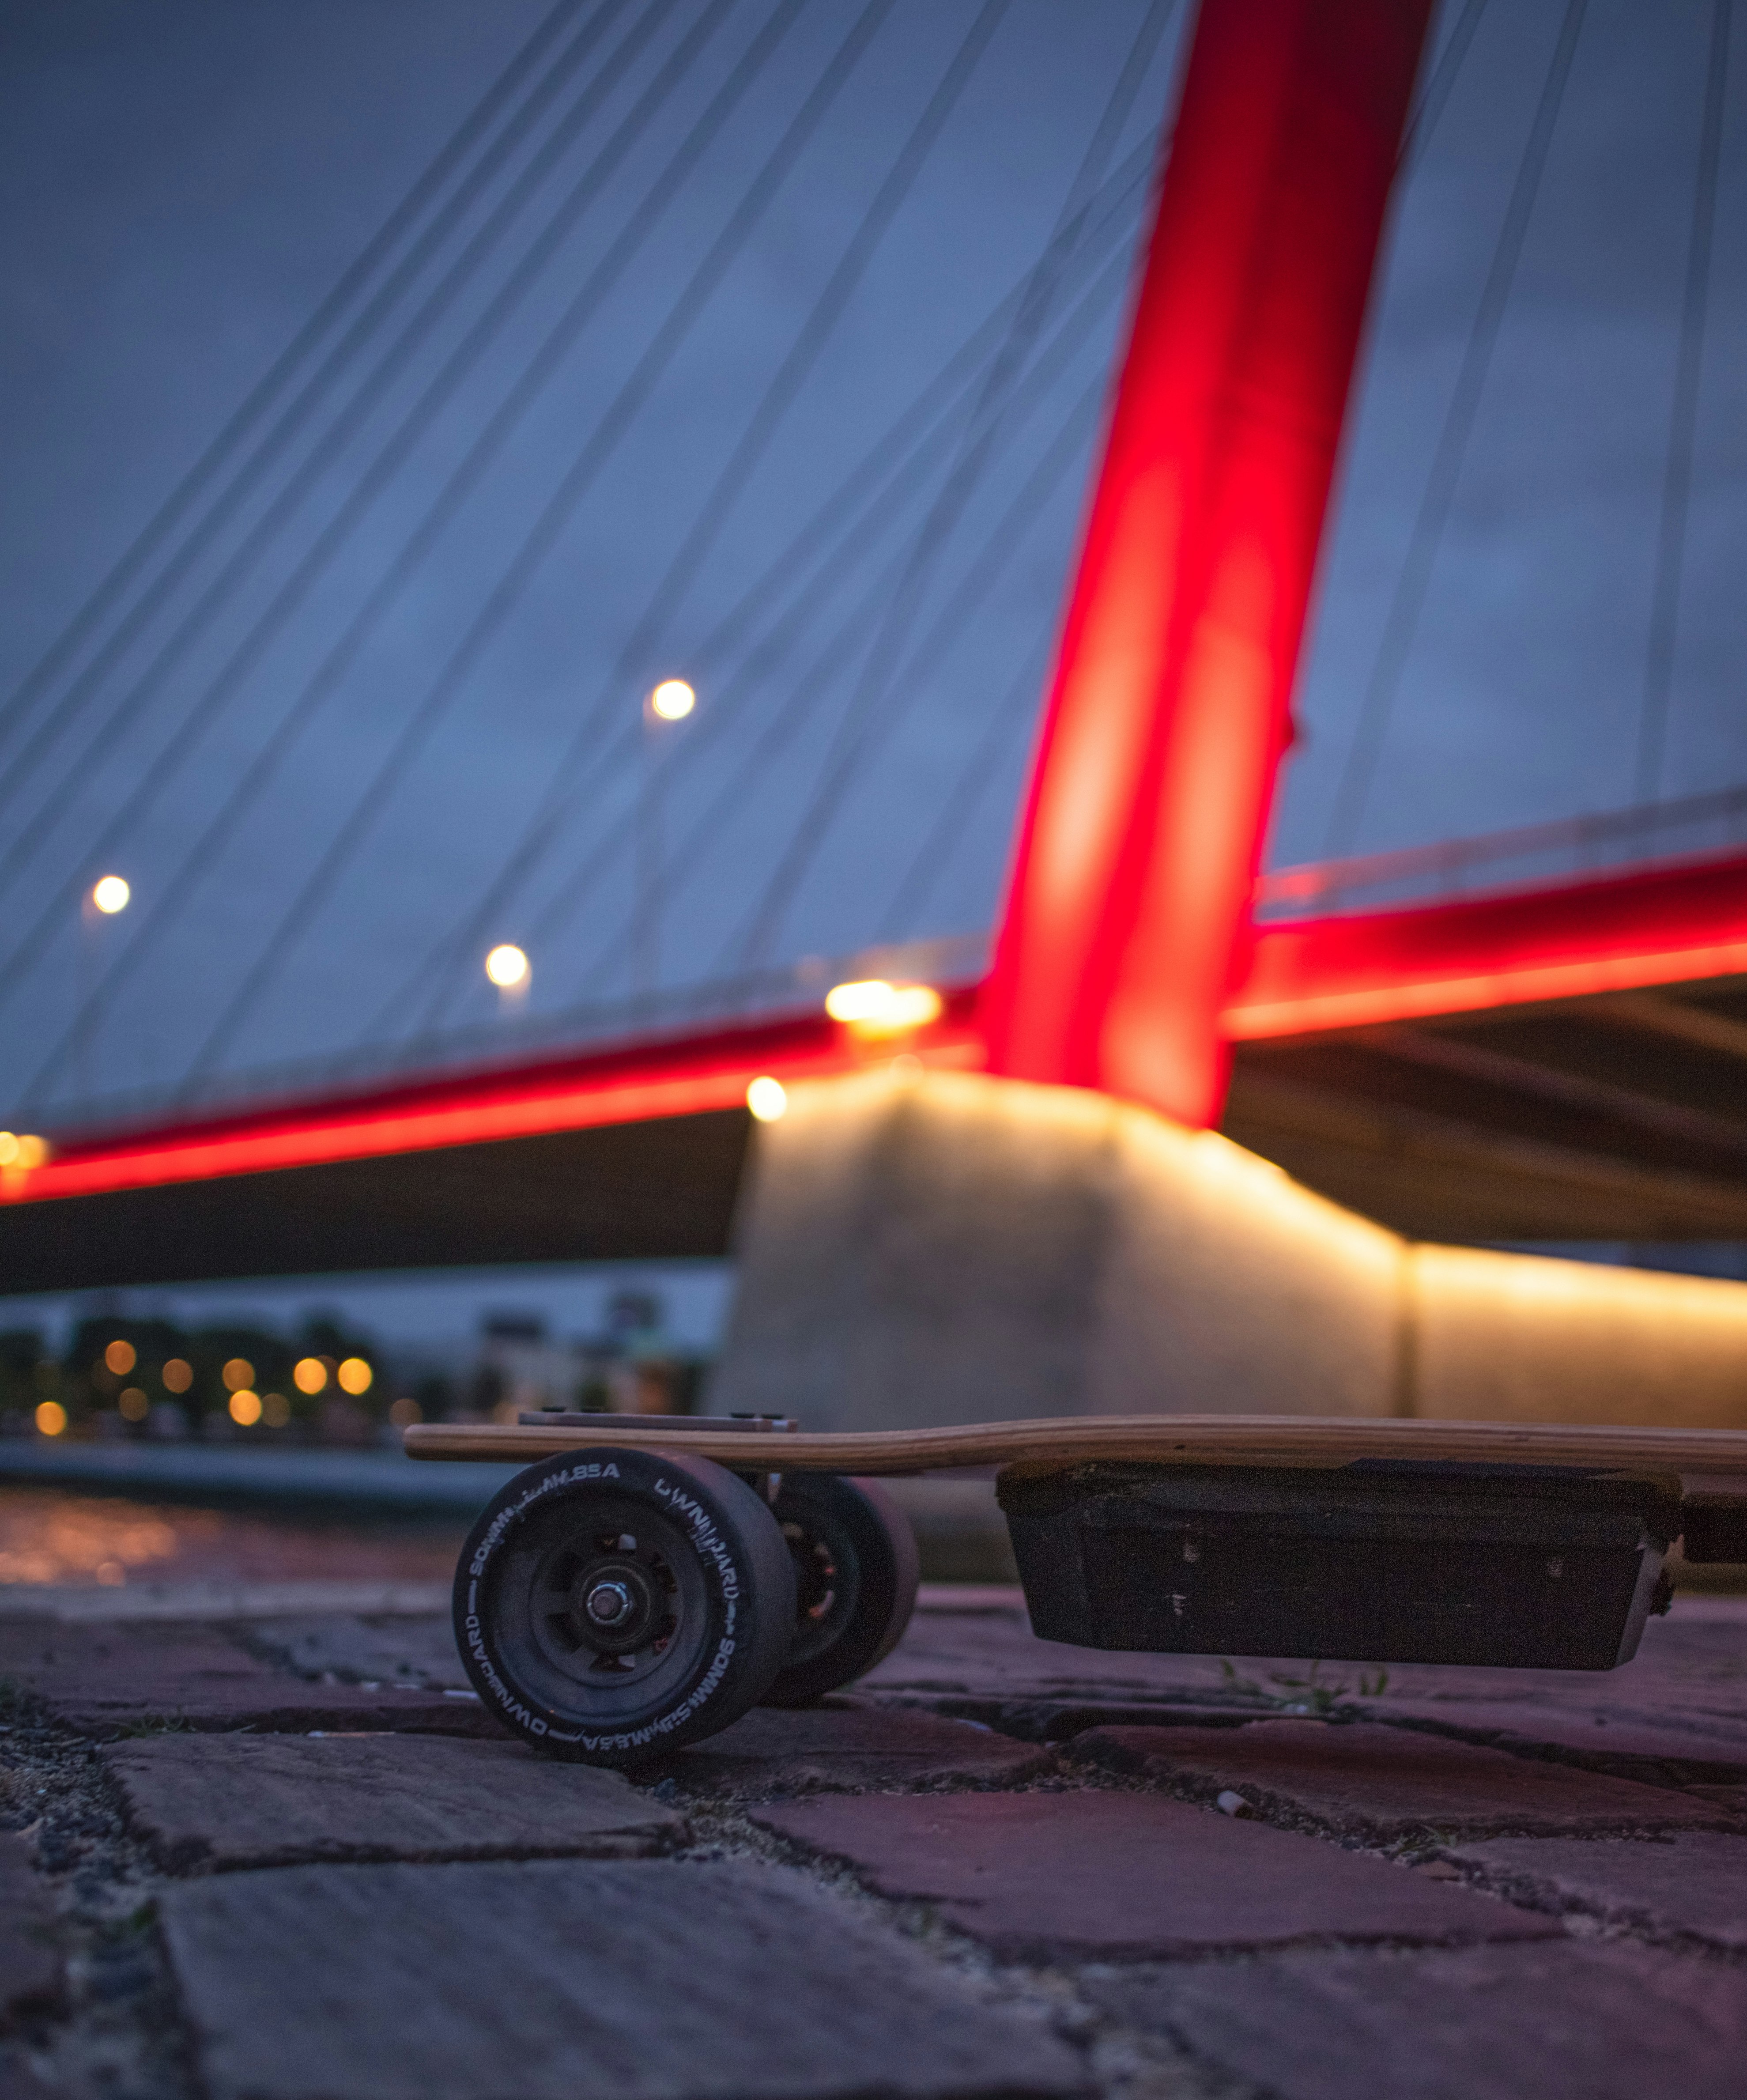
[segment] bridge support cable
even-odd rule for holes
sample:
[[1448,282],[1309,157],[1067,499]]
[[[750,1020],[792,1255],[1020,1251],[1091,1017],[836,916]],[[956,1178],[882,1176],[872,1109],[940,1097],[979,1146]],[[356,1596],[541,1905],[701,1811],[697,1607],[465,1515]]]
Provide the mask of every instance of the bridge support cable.
[[[162,890],[155,906],[86,1004],[107,1004],[176,915],[314,715],[335,690],[393,597],[403,589],[551,373],[572,337],[623,272],[796,17],[800,0],[781,0],[703,115],[688,129],[677,150],[636,213],[568,307],[505,401],[473,443],[383,580],[374,589]],[[645,125],[672,86],[671,68],[689,66],[733,0],[720,0],[703,15],[602,152],[615,152]],[[142,779],[97,844],[102,853],[135,821],[167,779],[174,754],[169,754]],[[75,885],[42,915],[9,966],[32,960],[77,893]],[[202,699],[207,719],[247,668],[234,656]],[[458,651],[417,721],[439,711],[461,682]],[[597,432],[618,421],[611,441],[623,435],[627,394],[624,390]],[[892,0],[870,0],[882,16]],[[492,599],[500,616],[510,604]],[[315,553],[325,558],[333,549],[319,545]],[[302,571],[280,597],[300,584]]]
[[1661,793],[1674,673],[1686,537],[1690,511],[1695,439],[1711,265],[1733,0],[1713,0],[1700,144],[1657,539],[1644,681],[1634,773],[1635,801],[1652,802]]
[[[586,752],[611,727],[622,697],[648,661],[693,584],[801,389],[973,75],[1008,7],[1008,0],[986,0],[873,197],[789,348],[766,387],[620,651],[603,688],[573,736],[570,753]],[[568,753],[547,788],[549,799],[571,768]],[[488,919],[497,902],[489,890],[472,916]]]
[[[675,0],[655,0],[576,98],[369,373],[277,491],[81,752],[68,764],[0,867],[0,884],[9,879],[165,685],[169,675],[212,628],[382,400],[442,318],[496,250],[505,234],[620,82]],[[626,0],[604,0],[314,373],[285,409],[168,563],[74,681],[0,780],[0,810],[16,797],[61,737],[72,730],[133,646],[315,417],[333,389],[386,323],[463,217],[534,130],[552,97],[592,51]],[[446,397],[430,389],[423,421],[428,423]],[[508,320],[511,305],[500,295],[501,320]]]
[[1405,668],[1418,633],[1437,554],[1450,516],[1502,323],[1537,199],[1584,20],[1587,0],[1568,0],[1517,170],[1387,612],[1324,834],[1322,858],[1338,858],[1351,852],[1363,820]]
[[[704,112],[686,131],[676,153],[549,337],[513,395],[474,443],[391,569],[329,654],[161,893],[153,908],[80,1012],[86,1016],[111,999],[171,923],[316,710],[332,695],[393,591],[400,589],[508,435],[512,422],[554,367],[562,348],[626,267],[797,17],[802,0],[780,0]],[[461,685],[479,651],[511,608],[531,570],[527,551],[538,542],[541,558],[585,486],[622,436],[658,373],[695,319],[703,265],[602,420],[573,468],[412,720],[431,727]],[[805,107],[807,136],[893,2],[870,0],[862,17],[825,73],[823,102],[817,89]],[[368,805],[363,804],[315,872],[326,884],[369,819]],[[699,19],[673,60],[688,64],[732,0],[721,0]],[[143,781],[99,848],[133,822],[161,781],[161,767]],[[38,920],[17,955],[30,960],[57,922],[53,907]],[[625,123],[645,123],[663,86],[666,68]],[[25,1105],[32,1105],[57,1067],[51,1056],[33,1081]],[[271,941],[248,982],[255,986],[276,948]],[[805,143],[792,127],[773,162]],[[752,231],[743,209],[729,228],[742,241]],[[726,264],[720,239],[705,262]],[[306,919],[315,876],[298,899]],[[769,200],[756,179],[751,196]],[[395,751],[408,748],[404,732]]]
[[[412,762],[516,607],[532,578],[555,547],[577,508],[620,444],[729,269],[751,237],[890,11],[893,0],[867,0],[707,251],[514,553],[454,650],[196,1055],[187,1079],[202,1077],[222,1056],[249,1008],[323,905],[340,872],[365,837],[404,770]],[[803,0],[780,0],[733,77],[761,66],[797,17]]]
[[[674,895],[676,871],[692,880],[708,863],[710,848],[748,801],[772,763],[802,735],[831,689],[832,672],[863,653],[908,560],[902,548],[789,685],[787,695],[656,869],[652,890],[662,908]],[[1047,448],[1043,459],[993,527],[977,565],[904,670],[907,680],[925,677],[951,652],[986,596],[1005,571],[1072,461],[1088,412],[1083,398]],[[1015,399],[1012,428],[1016,430],[1047,397],[1093,321],[1114,302],[1130,273],[1127,257],[1120,257],[1100,277],[1051,347],[1058,354],[1039,365],[1035,385]],[[534,925],[535,938],[548,941],[622,858],[635,812],[623,809]],[[682,753],[695,771],[706,733],[719,743],[737,723],[743,704],[755,696],[770,665],[763,651],[749,656],[737,671]],[[580,973],[586,982],[611,969],[628,947],[621,929]],[[772,636],[769,655],[788,655],[796,637]],[[682,755],[677,750],[668,764],[677,771]]]
[[1038,688],[1047,673],[1056,622],[1052,608],[1048,622],[1025,658],[1020,673],[1000,695],[983,730],[955,776],[937,815],[907,862],[875,924],[875,944],[908,938],[996,777],[1004,752],[1015,739],[1015,723],[1035,717]]
[[[736,717],[736,690],[752,672],[761,675],[792,646],[806,614],[837,576],[884,527],[884,514],[914,482],[915,468],[929,465],[940,441],[968,418],[1032,276],[1029,270],[876,443],[712,631],[688,652],[699,662],[715,661],[731,650],[743,650],[743,661],[686,742],[661,763],[667,767],[693,763]],[[373,1026],[382,1027],[407,1009],[419,982],[432,986],[415,1028],[421,1035],[439,1025],[456,990],[455,971],[461,957],[470,956],[558,840],[588,781],[608,772],[635,747],[636,730],[624,724],[603,748],[592,713],[562,756],[523,833],[463,927],[439,941],[411,979],[384,1006]],[[1084,236],[1074,250],[1071,267],[1076,274],[1125,237],[1154,152],[1149,142],[1132,152],[1087,204]],[[590,880],[601,854],[592,849],[568,892]],[[1079,310],[1093,320],[1102,309],[1102,278]],[[754,625],[786,591],[792,601],[787,611],[773,611],[762,637]]]
[[[945,486],[924,519],[910,562],[885,614],[832,751],[827,753],[803,814],[749,921],[738,966],[753,969],[768,958],[789,903],[812,863],[852,782],[865,732],[891,686],[942,553],[982,482],[1013,377],[1049,308],[1071,240],[1052,241],[1038,265],[1006,344],[989,377],[985,395]],[[1058,234],[1081,221],[1083,198],[1096,188],[1175,7],[1168,2],[1149,11],[1058,214]]]
[[[485,353],[658,107],[675,88],[737,0],[712,0],[518,265],[421,393],[316,537],[135,782],[99,837],[82,845],[82,862],[106,856],[157,798],[289,626],[434,421]],[[329,430],[89,743],[86,753],[0,858],[0,890],[28,864],[38,844],[162,684],[174,664],[239,585],[377,398],[422,341],[426,327],[492,248],[544,173],[547,152],[560,150],[557,137],[548,142],[404,332],[361,392]],[[558,363],[554,351],[549,367],[523,374],[519,390],[472,444],[416,534],[417,551],[402,554],[409,574],[448,523]],[[580,124],[611,86],[677,0],[652,0],[570,116]],[[33,949],[78,893],[84,876],[76,869],[25,943]],[[404,578],[396,572],[390,585],[380,585],[349,631],[357,646]]]
[[[1101,373],[1076,401],[1051,446],[1029,475],[1003,518],[983,540],[970,569],[947,598],[921,642],[891,670],[888,705],[878,716],[854,722],[850,739],[839,739],[836,765],[823,779],[835,805],[847,792],[852,777],[872,760],[902,722],[927,676],[937,668],[993,589],[1076,461],[1081,459],[1093,435],[1100,404],[1107,393],[1107,380]],[[800,839],[800,852],[791,848],[738,934],[721,950],[717,968],[744,969],[761,938],[781,923],[812,852],[825,834],[819,819],[821,797],[805,813],[813,820]]]
[[[708,849],[736,811],[743,810],[757,780],[801,726],[827,681],[829,667],[871,632],[906,557],[901,554],[809,669],[795,682],[783,707],[743,754],[733,774],[720,786],[683,836],[664,855],[656,875],[657,893],[664,902],[673,893],[673,871],[683,870],[685,880],[695,880],[708,861]],[[1079,398],[1043,457],[995,524],[972,571],[940,612],[929,633],[906,668],[919,678],[928,674],[955,647],[985,599],[1008,568],[1090,436],[1104,383],[1102,376]],[[628,920],[609,936],[578,973],[583,981],[598,984],[633,960],[633,927]],[[614,861],[635,814],[622,813],[616,832],[598,843],[581,880],[593,880]],[[735,973],[730,981],[748,986],[761,982],[763,973]],[[739,945],[736,940],[723,947],[723,957]]]
[[1416,169],[1436,132],[1485,11],[1489,0],[1465,0],[1461,12],[1436,55],[1408,118],[1397,159],[1397,179]]
[[[38,660],[0,707],[0,743],[27,720],[37,702],[67,671],[304,365],[487,135],[571,19],[579,12],[583,0],[557,0],[303,324]],[[472,194],[470,175],[452,196],[439,217],[448,223]],[[610,14],[620,0],[599,0],[597,15]],[[162,576],[149,588],[156,597],[166,587]],[[553,78],[549,73],[529,97],[531,102]],[[321,369],[327,372],[336,353],[331,351]],[[523,121],[518,113],[509,129]]]

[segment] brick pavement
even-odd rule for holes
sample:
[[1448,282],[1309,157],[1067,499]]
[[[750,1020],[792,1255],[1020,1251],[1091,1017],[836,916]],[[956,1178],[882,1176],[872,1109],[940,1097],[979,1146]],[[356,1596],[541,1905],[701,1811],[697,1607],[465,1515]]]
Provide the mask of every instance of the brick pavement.
[[[257,1592],[246,1619],[0,1619],[2,1913],[38,1912],[23,1947],[33,1976],[0,2035],[0,2090],[302,2100],[598,2092],[683,2100],[860,2093],[1217,2096],[1246,2087],[1290,2100],[1363,2091],[1484,2100],[1523,2092],[1667,2100],[1740,2092],[1747,1952],[1747,1599],[1683,1599],[1621,1673],[1561,1676],[1096,1654],[1035,1640],[1012,1592],[931,1594],[901,1648],[853,1694],[804,1714],[765,1710],[633,1781],[538,1759],[488,1728],[435,1612],[278,1611]],[[1252,1812],[1241,1820],[1207,1804],[1234,1781]]]

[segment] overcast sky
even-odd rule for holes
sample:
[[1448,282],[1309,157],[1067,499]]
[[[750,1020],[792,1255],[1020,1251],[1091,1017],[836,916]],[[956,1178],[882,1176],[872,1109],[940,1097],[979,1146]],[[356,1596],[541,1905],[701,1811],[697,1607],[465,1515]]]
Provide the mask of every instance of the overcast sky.
[[[809,0],[458,515],[227,830],[203,843],[463,456],[732,72],[773,20],[773,0],[633,0],[558,94],[536,139],[628,35],[624,77],[353,432],[280,540],[143,686],[153,653],[259,514],[263,497],[78,710],[44,707],[0,744],[0,1088],[52,1122],[55,1101],[177,1079],[215,1027],[322,854],[359,827],[329,889],[208,1057],[235,1070],[492,1016],[483,949],[521,941],[534,958],[533,1012],[630,989],[637,811],[646,843],[683,847],[655,966],[668,985],[902,936],[976,932],[993,911],[1138,199],[1106,194],[1045,320],[1052,364],[1000,430],[955,530],[928,571],[908,644],[863,697],[877,738],[779,911],[757,914],[796,826],[826,775],[868,634],[951,456],[749,664],[712,637],[741,597],[1032,263],[1147,16],[1145,0],[1012,0],[767,453],[686,595],[628,658],[662,572],[979,11],[978,0],[897,0],[718,287],[431,732],[385,796],[366,791],[490,592],[861,12],[861,0]],[[33,0],[0,7],[0,690],[11,691],[272,361],[545,11],[519,0]],[[1352,845],[1401,845],[1630,801],[1654,545],[1692,200],[1710,0],[1592,0],[1423,619]],[[1565,0],[1493,0],[1423,160],[1399,201],[1298,708],[1306,738],[1291,761],[1273,857],[1326,850],[1336,784]],[[1737,571],[1746,465],[1740,338],[1747,252],[1747,56],[1730,77],[1665,792],[1747,779]],[[688,34],[715,25],[690,67],[398,472],[246,676],[223,683],[232,654],[586,165]],[[658,796],[635,725],[653,677],[695,681]],[[1175,23],[1141,81],[1105,172],[1141,146],[1168,107]],[[1008,518],[1030,520],[950,646],[921,650]],[[555,780],[553,827],[527,877],[471,915]],[[135,886],[122,920],[91,930],[63,895],[112,867]],[[496,181],[347,383],[406,320],[524,161]],[[90,1043],[64,1042],[80,989],[126,973]]]

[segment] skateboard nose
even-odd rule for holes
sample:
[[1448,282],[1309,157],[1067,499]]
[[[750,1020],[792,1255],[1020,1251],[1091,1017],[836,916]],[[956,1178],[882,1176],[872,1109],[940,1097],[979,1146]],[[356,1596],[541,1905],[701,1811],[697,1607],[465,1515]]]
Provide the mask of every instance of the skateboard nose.
[[587,1594],[584,1607],[590,1620],[597,1626],[605,1628],[619,1626],[633,1609],[633,1599],[624,1583],[616,1581],[603,1581],[595,1585]]

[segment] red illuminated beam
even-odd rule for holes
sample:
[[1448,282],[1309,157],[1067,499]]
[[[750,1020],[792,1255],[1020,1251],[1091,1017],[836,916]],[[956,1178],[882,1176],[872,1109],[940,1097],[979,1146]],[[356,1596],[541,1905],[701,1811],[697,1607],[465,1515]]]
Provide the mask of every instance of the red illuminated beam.
[[1218,1016],[1230,991],[1288,721],[1288,705],[1357,343],[1430,0],[1203,0],[1027,796],[985,1011],[992,1070],[1013,1076],[1093,1088],[1147,1103],[1192,1126],[1217,1119],[1226,1071]]
[[765,1074],[786,1082],[846,1073],[909,1052],[929,1067],[976,1068],[982,1063],[982,1040],[971,1025],[975,992],[951,994],[940,1021],[908,1037],[871,1045],[821,1014],[717,1031],[706,1037],[646,1043],[520,1069],[456,1075],[328,1100],[123,1134],[102,1141],[64,1146],[42,1167],[0,1171],[0,1201],[16,1202],[91,1195],[675,1117],[743,1106],[750,1082]]
[[1229,1041],[1269,1039],[1747,973],[1747,858],[1738,855],[1627,873],[1551,889],[1502,893],[1440,905],[1330,917],[1258,929],[1246,977],[1224,1011],[1223,1029]]

